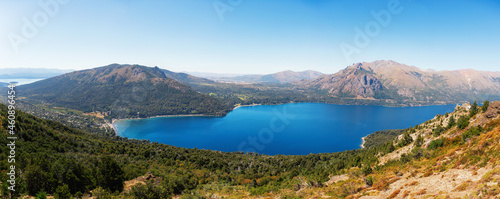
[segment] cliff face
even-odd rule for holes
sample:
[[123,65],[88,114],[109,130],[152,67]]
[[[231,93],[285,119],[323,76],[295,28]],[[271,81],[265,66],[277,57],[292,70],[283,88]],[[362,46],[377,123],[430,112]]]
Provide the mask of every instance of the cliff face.
[[323,90],[328,90],[329,93],[340,96],[351,96],[367,98],[368,97],[374,97],[378,92],[382,92],[384,88],[382,84],[372,71],[365,68],[360,64],[358,64],[347,68],[333,75],[327,76],[322,76],[318,78],[306,83],[307,86],[314,87]]

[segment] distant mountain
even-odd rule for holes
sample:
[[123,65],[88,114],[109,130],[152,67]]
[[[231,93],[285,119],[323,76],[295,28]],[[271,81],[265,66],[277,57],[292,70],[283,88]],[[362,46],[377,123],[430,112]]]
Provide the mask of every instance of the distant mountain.
[[0,79],[39,79],[52,77],[66,73],[72,71],[72,70],[49,69],[44,68],[0,68]]
[[160,115],[181,114],[198,114],[223,115],[231,109],[212,97],[196,92],[187,85],[167,77],[162,69],[136,65],[125,65],[114,64],[92,69],[73,72],[18,87],[19,93],[26,97],[26,101],[37,103],[46,103],[55,106],[60,106],[88,112],[98,111],[103,112],[114,118],[137,117],[144,117]]
[[185,73],[194,76],[208,79],[213,80],[217,80],[221,78],[228,77],[232,77],[241,76],[244,74],[238,74],[222,73],[218,73],[200,72],[183,72]]
[[325,75],[312,80],[304,80],[297,83],[297,85],[326,91],[331,95],[338,97],[351,98],[378,99],[384,99],[414,101],[439,102],[479,100],[500,98],[500,72],[489,72],[472,70],[472,69],[452,71],[435,71],[429,70],[425,71],[413,66],[409,66],[392,61],[377,61],[369,63],[365,62],[352,65],[332,75]]
[[288,70],[276,73],[265,75],[245,75],[233,77],[221,77],[217,79],[219,80],[233,82],[257,83],[288,83],[296,81],[314,79],[324,74],[319,72],[310,70],[298,72]]

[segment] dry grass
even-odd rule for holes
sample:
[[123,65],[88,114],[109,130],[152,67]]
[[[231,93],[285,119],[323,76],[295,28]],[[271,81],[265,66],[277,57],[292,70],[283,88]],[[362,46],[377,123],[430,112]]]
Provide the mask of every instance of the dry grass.
[[471,181],[468,181],[464,182],[455,188],[454,191],[462,191],[467,190],[465,189],[469,186],[469,182]]
[[411,182],[408,186],[412,186],[418,184],[418,182],[416,181]]
[[390,184],[386,178],[383,178],[381,179],[373,185],[373,189],[374,188],[380,191],[385,190],[389,187],[389,183]]
[[433,173],[433,171],[431,170],[427,171],[423,176],[423,177],[427,177],[432,175]]
[[392,194],[387,197],[389,198],[394,198],[399,194],[401,190],[400,189],[396,189],[398,190],[395,190]]
[[406,190],[403,194],[402,198],[407,198],[405,197],[409,196],[410,192],[409,190]]
[[423,189],[422,189],[415,194],[417,195],[424,195],[426,192],[426,188],[425,188]]

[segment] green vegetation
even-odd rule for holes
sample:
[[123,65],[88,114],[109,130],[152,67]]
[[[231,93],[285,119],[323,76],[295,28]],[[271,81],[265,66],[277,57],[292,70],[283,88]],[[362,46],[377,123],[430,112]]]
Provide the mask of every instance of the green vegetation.
[[480,126],[478,127],[472,127],[462,134],[462,139],[464,142],[473,137],[473,136],[477,136],[481,134],[483,130]]
[[456,123],[454,116],[452,116],[454,115],[450,116],[449,123],[448,121],[447,129],[449,129],[457,124]]
[[457,124],[457,126],[459,129],[463,129],[469,125],[469,117],[465,116],[461,116],[458,120],[456,126]]
[[438,126],[432,130],[432,132],[435,137],[439,136],[444,132],[447,130],[442,126],[440,125]]
[[409,132],[406,132],[403,134],[403,138],[399,141],[398,146],[399,147],[403,147],[413,142],[413,138],[411,137]]
[[418,135],[416,140],[414,144],[416,147],[421,147],[424,141],[421,135]]
[[487,108],[488,110],[489,105],[489,101],[485,101],[482,106],[481,109],[483,112],[486,112]]
[[[149,172],[163,179],[160,183],[134,187],[127,197],[146,198],[155,198],[159,195],[166,197],[179,194],[187,194],[196,189],[215,182],[243,186],[257,194],[295,186],[301,183],[292,179],[302,177],[318,186],[327,180],[329,175],[344,173],[348,167],[364,167],[364,172],[370,173],[371,167],[377,163],[376,155],[394,151],[392,142],[373,146],[368,149],[353,150],[336,153],[313,154],[297,156],[289,155],[268,156],[251,153],[244,154],[239,152],[229,153],[205,150],[179,148],[162,144],[91,133],[71,128],[54,121],[41,119],[20,111],[17,113],[16,129],[18,133],[19,161],[16,165],[17,172],[22,173],[17,191],[13,196],[17,197],[24,194],[39,195],[43,192],[65,199],[69,194],[74,197],[91,191],[100,197],[106,197],[112,195],[120,195],[125,198],[122,185],[123,180],[130,180]],[[5,134],[7,125],[7,107],[0,104],[1,133]],[[6,136],[0,136],[0,158],[6,160],[7,142]],[[0,170],[6,171],[8,166],[7,161],[1,161]],[[7,177],[4,171],[0,177],[0,182],[5,182]]]
[[470,109],[469,110],[469,117],[471,118],[478,113],[479,109],[478,110],[478,105],[476,101],[475,100],[473,104],[472,104]]
[[365,148],[369,148],[373,146],[376,146],[384,144],[391,141],[395,138],[403,133],[405,131],[402,129],[398,129],[396,130],[384,130],[375,132],[366,136],[364,140],[365,141],[364,146]]
[[233,105],[225,104],[213,97],[197,92],[186,85],[172,79],[166,78],[164,73],[160,69],[134,65],[130,66],[118,65],[111,65],[89,70],[75,72],[56,77],[43,80],[35,84],[23,85],[18,87],[19,92],[27,97],[26,101],[32,104],[48,104],[54,107],[63,107],[82,111],[86,113],[97,111],[107,114],[106,118],[126,118],[147,117],[161,115],[189,114],[224,115],[233,109]]
[[445,139],[443,137],[442,139],[438,139],[431,141],[431,143],[429,145],[428,149],[433,150],[439,148],[437,147],[442,147],[444,144]]

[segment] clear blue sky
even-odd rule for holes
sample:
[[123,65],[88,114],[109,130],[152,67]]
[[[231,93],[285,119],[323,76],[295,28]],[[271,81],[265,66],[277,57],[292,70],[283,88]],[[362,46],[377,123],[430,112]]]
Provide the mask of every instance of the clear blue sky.
[[[366,1],[352,0],[216,0],[179,0],[149,1],[115,0],[73,0],[59,6],[57,11],[53,5],[47,11],[38,3],[57,1],[53,0],[28,1],[0,0],[0,67],[6,68],[19,67],[77,69],[84,69],[116,63],[125,63],[157,66],[175,71],[188,71],[230,73],[270,73],[289,69],[297,71],[311,69],[326,73],[333,73],[355,62],[382,60],[392,60],[426,69],[449,70],[472,68],[479,70],[499,71],[500,39],[500,1],[471,1],[400,0],[399,13],[392,13],[390,22],[382,27],[372,15],[370,11],[388,10],[389,0]],[[356,36],[355,27],[362,29],[377,22],[380,30],[368,38],[370,42],[363,46],[356,46],[354,40]],[[23,17],[35,25],[38,32],[23,36],[23,27],[27,26]],[[340,47],[345,43],[359,49],[347,59]],[[233,9],[222,13],[222,19],[214,6],[214,1],[221,8]]]

